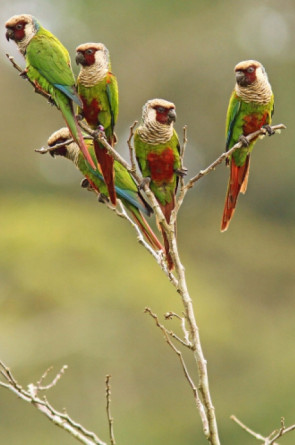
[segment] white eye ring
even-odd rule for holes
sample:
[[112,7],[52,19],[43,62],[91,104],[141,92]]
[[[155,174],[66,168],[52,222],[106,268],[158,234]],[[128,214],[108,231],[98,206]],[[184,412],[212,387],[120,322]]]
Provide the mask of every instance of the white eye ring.
[[249,67],[247,70],[248,73],[253,73],[254,71],[254,67]]

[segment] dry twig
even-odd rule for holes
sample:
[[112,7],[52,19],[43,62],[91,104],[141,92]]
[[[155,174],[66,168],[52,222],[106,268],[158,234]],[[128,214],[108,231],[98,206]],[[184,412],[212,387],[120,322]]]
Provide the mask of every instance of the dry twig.
[[260,434],[255,432],[239,420],[236,416],[232,415],[230,418],[236,423],[245,431],[252,436],[258,440],[263,442],[263,445],[277,445],[279,444],[275,441],[278,439],[288,433],[295,430],[295,424],[288,427],[285,427],[285,420],[282,416],[281,421],[281,426],[280,428],[275,430],[268,435],[270,436],[265,437]]
[[[52,421],[53,423],[66,431],[82,443],[86,445],[107,445],[99,437],[92,432],[89,431],[81,425],[73,420],[69,415],[58,411],[51,406],[46,398],[40,399],[37,395],[38,389],[40,389],[40,383],[48,372],[47,370],[36,385],[32,384],[28,385],[28,389],[26,390],[21,387],[13,376],[9,368],[0,360],[0,366],[1,374],[5,381],[6,382],[0,381],[0,386],[11,391],[23,400],[31,404]],[[64,366],[52,383],[47,386],[51,387],[58,381],[64,371]]]
[[113,424],[114,420],[111,414],[110,404],[111,402],[111,391],[110,382],[111,376],[107,374],[105,384],[106,382],[106,407],[107,415],[109,426],[109,433],[110,437],[111,445],[115,445],[116,444],[114,434]]
[[159,321],[157,315],[152,312],[150,308],[146,307],[144,312],[149,314],[155,321],[156,324],[164,334],[164,337],[167,343],[171,348],[177,355],[179,359],[185,376],[192,390],[194,395],[194,399],[202,421],[203,429],[205,436],[208,437],[209,435],[209,428],[208,421],[204,407],[198,393],[198,390],[191,377],[189,373],[181,352],[177,349],[170,339],[169,337],[171,334]]

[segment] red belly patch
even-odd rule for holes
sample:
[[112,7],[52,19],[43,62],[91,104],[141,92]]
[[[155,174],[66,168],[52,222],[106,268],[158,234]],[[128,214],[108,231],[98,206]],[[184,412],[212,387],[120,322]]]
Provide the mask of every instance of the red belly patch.
[[89,104],[85,98],[81,97],[83,104],[83,113],[85,118],[89,125],[94,126],[96,126],[95,127],[99,125],[99,119],[98,119],[100,111],[101,111],[98,100],[94,98]]
[[173,179],[174,171],[174,154],[172,148],[168,147],[160,154],[152,152],[148,154],[147,158],[149,166],[151,173],[151,180],[158,182],[169,182]]
[[243,135],[247,135],[258,130],[264,125],[268,122],[267,121],[268,114],[266,111],[263,115],[259,114],[252,114],[244,117],[245,124],[243,126]]

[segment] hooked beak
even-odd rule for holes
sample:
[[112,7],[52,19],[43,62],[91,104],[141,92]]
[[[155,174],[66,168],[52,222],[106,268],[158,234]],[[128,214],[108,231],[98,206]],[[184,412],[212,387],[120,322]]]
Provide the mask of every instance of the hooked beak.
[[14,40],[14,33],[13,29],[9,28],[7,28],[6,35],[5,33],[7,41],[11,40],[10,39]]
[[247,78],[244,72],[240,70],[239,70],[235,72],[236,80],[237,84],[243,87],[247,86],[249,82],[248,83]]
[[82,64],[80,65],[85,65],[85,58],[82,52],[78,51],[76,54],[76,56],[75,60],[77,65]]
[[171,122],[175,122],[176,120],[176,113],[175,109],[170,109],[168,113],[168,123],[170,124]]

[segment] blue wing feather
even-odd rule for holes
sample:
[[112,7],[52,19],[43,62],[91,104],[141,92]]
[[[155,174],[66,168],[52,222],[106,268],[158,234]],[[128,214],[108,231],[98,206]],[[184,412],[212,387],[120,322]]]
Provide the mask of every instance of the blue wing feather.
[[[128,191],[121,188],[117,186],[115,186],[115,190],[118,197],[125,200],[132,205],[145,214],[149,216],[150,215],[150,211],[146,208],[134,197]],[[105,182],[103,176],[96,169],[96,171],[91,168],[88,163],[88,167],[92,174],[96,177],[104,182]],[[135,192],[132,193],[136,194]]]

